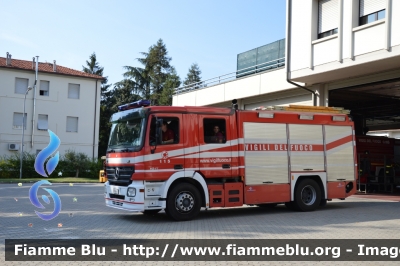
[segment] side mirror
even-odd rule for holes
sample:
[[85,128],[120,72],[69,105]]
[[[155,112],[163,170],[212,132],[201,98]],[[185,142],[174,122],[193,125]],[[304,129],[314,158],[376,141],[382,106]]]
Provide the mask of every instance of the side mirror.
[[151,149],[151,152],[153,155],[156,149],[157,145],[162,143],[162,136],[161,127],[163,123],[163,119],[156,119],[156,125],[155,138],[154,149]]
[[237,99],[233,99],[232,102],[232,109],[238,110],[238,108]]
[[161,127],[163,124],[163,119],[157,119],[156,122],[156,138],[157,144],[161,144],[162,142],[162,131]]
[[157,119],[156,122],[156,128],[161,128],[161,127],[163,123],[163,119]]

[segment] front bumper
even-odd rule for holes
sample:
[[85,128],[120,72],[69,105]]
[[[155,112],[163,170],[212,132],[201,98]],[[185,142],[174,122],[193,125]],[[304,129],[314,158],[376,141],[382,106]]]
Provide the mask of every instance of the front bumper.
[[[105,190],[104,194],[105,198],[106,206],[114,208],[121,209],[128,211],[138,212],[142,212],[146,210],[161,209],[165,209],[165,201],[160,200],[160,196],[156,195],[149,195],[149,193],[145,193],[145,191],[150,191],[154,192],[154,187],[161,188],[163,182],[157,183],[158,184],[153,183],[147,184],[143,181],[134,181],[128,186],[122,186],[110,185],[108,181],[105,184]],[[127,190],[131,187],[136,188],[136,195],[133,197],[127,196]]]

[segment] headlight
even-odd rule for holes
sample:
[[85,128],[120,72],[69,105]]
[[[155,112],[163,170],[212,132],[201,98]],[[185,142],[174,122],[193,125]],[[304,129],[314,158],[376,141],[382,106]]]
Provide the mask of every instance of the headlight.
[[136,188],[129,187],[131,188],[128,188],[127,192],[127,196],[132,197],[134,197],[136,194]]

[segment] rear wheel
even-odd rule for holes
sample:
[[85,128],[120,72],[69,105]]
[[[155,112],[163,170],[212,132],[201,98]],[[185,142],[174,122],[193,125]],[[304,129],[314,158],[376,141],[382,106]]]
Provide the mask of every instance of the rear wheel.
[[177,221],[182,221],[191,220],[199,214],[201,207],[201,198],[200,193],[197,188],[193,185],[188,183],[180,183],[172,188],[168,195],[166,206],[166,212],[169,217]]
[[296,208],[297,209],[301,211],[313,211],[318,208],[321,202],[321,193],[319,185],[313,180],[311,179],[303,179],[296,185],[294,197],[294,203],[293,203]]

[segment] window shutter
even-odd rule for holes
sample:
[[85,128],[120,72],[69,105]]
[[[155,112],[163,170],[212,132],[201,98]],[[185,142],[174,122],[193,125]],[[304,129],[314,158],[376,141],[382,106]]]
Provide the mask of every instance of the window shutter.
[[28,88],[28,79],[20,78],[16,78],[16,82],[15,93],[24,94],[25,94]]
[[338,0],[320,0],[319,3],[319,26],[318,33],[322,33],[331,30],[338,28],[339,14],[339,4]]
[[47,81],[41,80],[40,83],[40,95],[44,96],[48,96],[49,94],[49,81]]
[[67,124],[66,131],[69,132],[78,132],[78,117],[67,117]]
[[47,130],[48,128],[48,115],[43,115],[39,114],[38,117],[38,129],[41,130]]
[[[13,118],[13,127],[16,128],[21,128],[22,130],[23,120],[23,113],[14,113]],[[26,119],[27,115],[25,112],[24,127],[26,130]]]
[[80,89],[80,85],[78,84],[68,84],[68,98],[77,99],[79,99]]
[[381,10],[386,9],[387,0],[360,0],[360,17],[366,16],[366,15],[377,12]]

